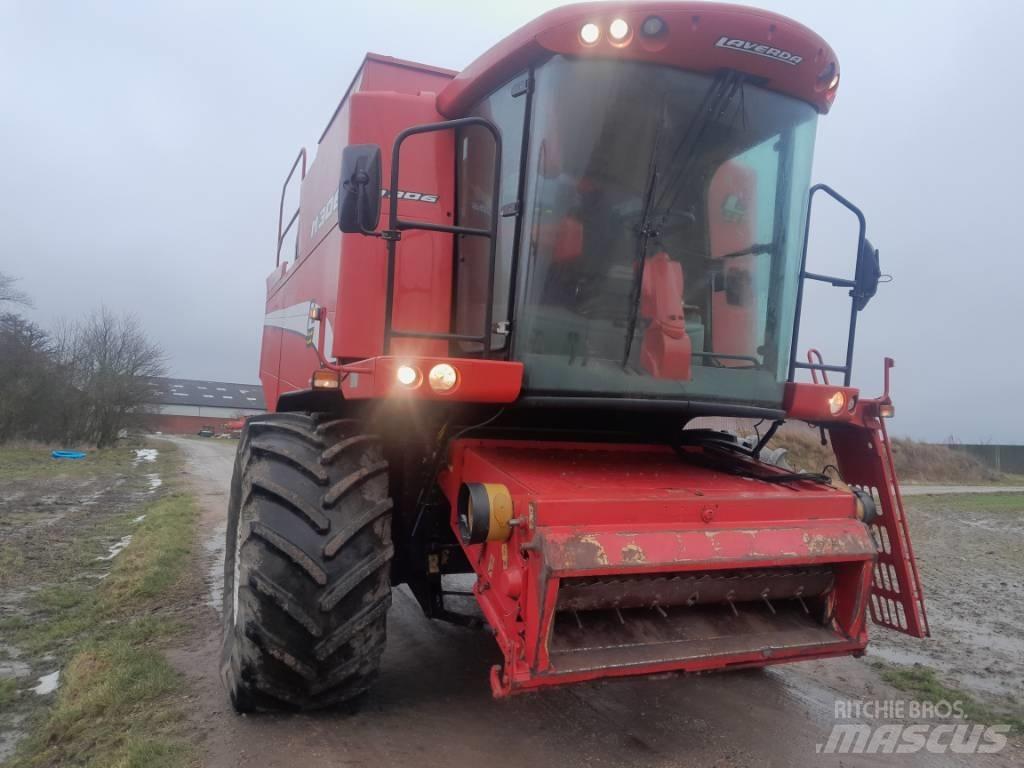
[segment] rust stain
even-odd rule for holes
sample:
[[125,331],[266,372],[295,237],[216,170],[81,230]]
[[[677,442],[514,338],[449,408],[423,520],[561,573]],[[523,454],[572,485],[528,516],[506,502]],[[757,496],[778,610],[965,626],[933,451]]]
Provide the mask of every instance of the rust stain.
[[621,552],[623,561],[627,563],[645,563],[647,559],[644,551],[639,545],[635,544],[628,544],[623,547]]
[[809,554],[816,555],[822,555],[843,554],[853,552],[860,552],[862,543],[856,537],[846,533],[837,536],[815,535],[804,533],[803,542]]
[[571,569],[578,568],[586,568],[600,566],[607,566],[609,562],[605,549],[601,542],[593,534],[586,534],[570,539],[565,543],[564,554],[567,566]]

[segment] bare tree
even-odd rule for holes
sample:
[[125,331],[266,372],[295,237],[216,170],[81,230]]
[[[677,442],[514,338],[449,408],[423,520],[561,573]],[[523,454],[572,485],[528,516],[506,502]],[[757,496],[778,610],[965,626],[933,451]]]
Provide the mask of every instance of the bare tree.
[[0,409],[0,441],[16,436],[44,439],[53,433],[55,426],[49,404],[60,399],[56,395],[59,388],[54,377],[48,336],[39,326],[12,312],[1,312],[0,317]]
[[[0,312],[0,441],[16,437],[75,442],[93,442],[102,447],[113,443],[120,429],[140,422],[148,409],[150,378],[165,374],[165,357],[160,347],[148,338],[138,318],[132,315],[119,316],[102,307],[82,321],[59,323],[52,335],[12,311]],[[16,288],[14,279],[0,273],[0,302],[29,304],[28,296]]]
[[5,303],[19,304],[25,306],[31,306],[31,301],[28,294],[16,287],[17,278],[0,272],[0,303]]
[[60,326],[54,336],[54,351],[60,370],[84,403],[84,425],[80,428],[100,447],[112,444],[119,430],[139,421],[146,411],[150,390],[149,379],[165,374],[165,356],[161,348],[147,337],[137,317],[133,315],[118,316],[102,307],[80,323]]

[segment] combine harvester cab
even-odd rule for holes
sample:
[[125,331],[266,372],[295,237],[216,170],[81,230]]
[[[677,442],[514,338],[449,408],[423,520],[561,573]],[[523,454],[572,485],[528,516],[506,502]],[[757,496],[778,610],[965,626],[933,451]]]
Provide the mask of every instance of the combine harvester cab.
[[[861,210],[827,186],[809,183],[816,123],[832,106],[841,77],[836,55],[820,36],[788,18],[736,6],[666,1],[580,4],[551,11],[510,35],[460,73],[370,54],[328,124],[311,165],[300,151],[282,191],[276,267],[269,277],[260,372],[271,414],[247,420],[241,436],[226,537],[223,677],[237,709],[320,709],[366,691],[381,662],[392,586],[407,584],[428,617],[473,625],[481,619],[455,610],[468,594],[451,589],[447,576],[469,574],[472,593],[505,658],[490,674],[494,696],[603,677],[712,670],[862,653],[868,642],[867,619],[920,638],[929,632],[885,424],[893,412],[888,383],[881,397],[865,398],[851,383],[856,320],[878,288],[880,268]],[[842,361],[798,355],[804,287],[811,280],[849,293],[849,331]],[[851,278],[817,274],[806,269],[811,203],[825,194],[859,222]],[[770,460],[769,440],[789,422],[810,424],[832,445],[836,466],[790,469]],[[705,417],[748,420],[754,439],[694,426]],[[284,202],[291,182],[300,182],[300,207],[288,218]],[[287,235],[297,233],[293,263],[281,259]]]

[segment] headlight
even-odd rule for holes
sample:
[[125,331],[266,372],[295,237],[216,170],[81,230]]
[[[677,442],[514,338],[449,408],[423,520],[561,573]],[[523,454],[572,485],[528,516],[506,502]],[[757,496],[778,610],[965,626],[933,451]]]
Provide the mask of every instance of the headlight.
[[592,45],[597,42],[600,36],[600,29],[597,24],[590,22],[583,25],[580,30],[580,38],[583,43],[588,45]]
[[433,366],[430,370],[428,376],[428,382],[431,388],[437,392],[446,392],[454,388],[458,380],[458,374],[455,368],[449,364],[445,363],[440,363]]
[[400,385],[411,388],[417,385],[420,380],[420,373],[416,368],[410,365],[402,364],[396,370],[396,380]]
[[609,26],[609,36],[615,41],[620,42],[626,39],[630,33],[630,28],[628,23],[622,19],[614,19]]
[[828,401],[830,413],[833,415],[837,415],[842,412],[846,404],[846,395],[841,391],[837,391],[830,397]]

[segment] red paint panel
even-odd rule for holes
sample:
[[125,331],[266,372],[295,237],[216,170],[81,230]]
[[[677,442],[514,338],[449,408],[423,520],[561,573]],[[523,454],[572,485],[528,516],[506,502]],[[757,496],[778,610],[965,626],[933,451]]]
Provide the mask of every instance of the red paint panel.
[[259,376],[263,389],[265,401],[269,410],[275,410],[280,391],[279,368],[281,337],[281,329],[264,327],[262,335]]
[[797,526],[753,527],[753,520],[745,527],[724,528],[705,526],[698,529],[650,530],[639,532],[624,530],[604,530],[596,525],[582,532],[577,528],[545,528],[539,535],[545,562],[549,570],[563,576],[718,569],[738,566],[755,568],[874,559],[875,548],[866,526],[855,520],[835,521],[806,521]]
[[[366,358],[380,354],[383,350],[387,250],[383,240],[356,234],[343,235],[340,280],[338,287],[338,325],[335,336],[334,354],[339,358]],[[415,231],[405,233],[397,249],[393,321],[396,329],[449,332],[453,252],[450,234]],[[454,137],[447,132],[414,137],[403,146],[399,191],[437,195],[437,203],[401,199],[398,212],[403,218],[441,224],[452,224],[454,188]],[[439,120],[433,97],[386,93],[362,93],[353,95],[350,141],[356,144],[376,144],[382,147],[382,175],[386,185],[391,173],[391,148],[397,134],[410,126]],[[394,349],[399,352],[439,355],[447,353],[447,342],[403,339],[394,341]],[[386,226],[386,199],[382,201],[381,226]]]
[[[456,496],[462,482],[499,482],[509,487],[517,524],[507,542],[487,542],[463,547],[478,576],[474,592],[502,650],[505,665],[491,669],[492,690],[497,698],[528,689],[607,677],[752,666],[856,653],[867,645],[864,616],[876,549],[866,526],[854,518],[853,497],[848,491],[808,483],[770,484],[713,470],[658,447],[474,440],[458,440],[439,483],[452,504],[451,526],[458,531]],[[832,568],[836,581],[828,598],[831,618],[814,642],[759,646],[756,639],[749,644],[757,650],[723,650],[711,643],[706,653],[667,660],[659,653],[616,657],[618,646],[609,647],[603,664],[578,669],[550,648],[562,578],[615,578],[771,568],[822,567]]]
[[[711,3],[638,2],[629,4],[581,3],[556,9],[542,15],[505,38],[462,71],[438,95],[438,110],[449,117],[462,116],[476,101],[532,63],[538,63],[554,52],[573,56],[647,61],[710,74],[724,68],[738,69],[764,79],[765,87],[808,101],[823,113],[828,112],[836,92],[825,90],[832,75],[840,73],[835,53],[820,36],[797,22],[777,14],[740,6]],[[607,36],[607,26],[614,18],[626,19],[635,34],[648,16],[659,15],[667,24],[667,34],[651,41],[636,35],[623,47],[614,47]],[[760,53],[747,53],[716,44],[724,37],[800,56],[802,60],[797,66]],[[583,45],[578,33],[585,22],[596,22],[602,30],[601,40],[593,46]]]
[[[466,465],[466,472],[491,475],[517,493],[537,498],[538,525],[657,525],[663,522],[696,521],[709,512],[714,522],[739,523],[751,520],[796,520],[812,518],[852,518],[856,512],[852,495],[838,488],[809,482],[779,484],[755,480],[697,463],[699,450],[692,461],[681,460],[674,451],[664,446],[514,441],[460,440],[453,449],[453,456]],[[778,471],[767,467],[759,467],[757,471]]]
[[[334,340],[326,356],[360,360],[382,351],[386,255],[381,240],[357,235],[342,235],[337,228],[336,200],[342,151],[349,143],[369,143],[381,145],[384,178],[389,177],[391,143],[398,132],[414,124],[438,120],[433,93],[450,80],[451,72],[369,54],[324,134],[301,186],[298,231],[298,260],[293,264],[282,263],[268,278],[267,313],[314,302],[325,309]],[[395,322],[420,330],[447,331],[450,312],[452,246],[449,234],[409,234],[400,246],[396,273]],[[453,138],[448,135],[438,135],[411,145],[403,156],[402,187],[439,196],[436,204],[403,200],[398,208],[403,217],[445,223],[451,221],[454,176]],[[269,407],[274,408],[280,393],[308,387],[311,374],[319,365],[319,356],[307,344],[303,333],[269,327],[265,328],[260,369]],[[445,344],[437,341],[396,344],[396,349],[437,354],[448,352]]]
[[[342,385],[342,392],[346,399],[389,398],[415,400],[425,399],[485,403],[511,403],[518,398],[522,383],[524,365],[520,362],[512,362],[440,357],[395,357],[383,356],[344,366],[343,370],[347,375]],[[458,377],[456,387],[446,392],[435,392],[427,382],[430,369],[439,362],[449,364],[456,369]],[[418,382],[413,388],[398,384],[395,370],[402,365],[412,366],[420,373]]]
[[825,649],[782,649],[767,659],[762,652],[716,656],[684,662],[671,662],[595,670],[566,674],[533,675],[521,663],[513,668],[513,674],[506,678],[492,668],[491,686],[494,697],[499,698],[536,689],[572,684],[606,678],[649,675],[660,675],[668,673],[695,673],[726,669],[739,669],[768,666],[782,663],[839,657],[858,653],[866,647],[866,639],[857,639],[838,641]]
[[401,93],[414,94],[426,91],[437,91],[443,88],[457,72],[449,69],[378,54],[368,53],[365,58],[361,91],[393,91]]

